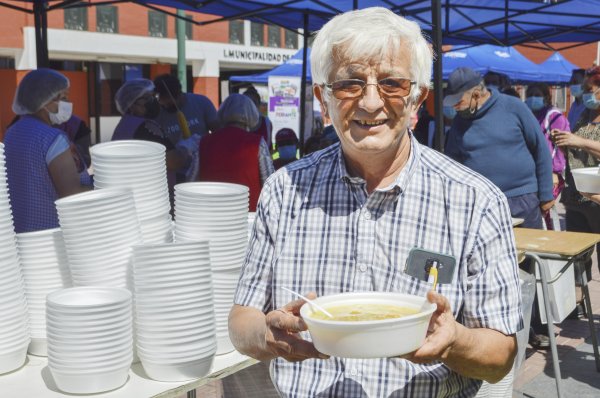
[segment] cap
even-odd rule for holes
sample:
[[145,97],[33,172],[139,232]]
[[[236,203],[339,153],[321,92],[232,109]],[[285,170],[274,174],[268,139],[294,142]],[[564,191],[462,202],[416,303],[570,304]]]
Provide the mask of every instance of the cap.
[[276,134],[275,139],[276,143],[285,142],[294,142],[294,143],[298,141],[298,139],[295,133],[292,129],[288,128],[281,128]]
[[483,80],[481,74],[468,67],[459,67],[450,74],[448,81],[447,91],[448,95],[444,97],[443,104],[445,106],[454,106],[461,98],[466,91],[480,84]]

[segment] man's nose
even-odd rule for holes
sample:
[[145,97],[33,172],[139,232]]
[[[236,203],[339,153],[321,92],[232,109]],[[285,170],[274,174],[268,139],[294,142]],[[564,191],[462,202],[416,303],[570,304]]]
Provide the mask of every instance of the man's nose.
[[373,112],[383,107],[384,103],[383,99],[380,94],[376,83],[368,83],[364,89],[363,95],[359,103],[362,108],[369,112]]

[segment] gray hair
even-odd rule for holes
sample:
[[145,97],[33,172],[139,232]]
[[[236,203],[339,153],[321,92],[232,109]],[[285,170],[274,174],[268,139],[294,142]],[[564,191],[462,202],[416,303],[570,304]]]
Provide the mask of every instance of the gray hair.
[[126,82],[119,88],[115,95],[115,100],[117,109],[122,115],[126,114],[134,103],[145,94],[149,92],[153,92],[155,87],[153,81],[146,79],[141,78],[137,79],[133,79]]
[[29,72],[21,81],[18,86],[13,100],[12,109],[15,114],[20,115],[34,114],[54,99],[61,92],[69,88],[70,83],[68,78],[64,75],[56,71],[49,69],[42,68]]
[[217,114],[220,125],[222,127],[233,125],[245,126],[246,130],[250,130],[258,124],[259,120],[259,112],[252,100],[244,95],[235,93],[228,96],[220,106]]
[[411,54],[410,79],[416,81],[417,90],[411,90],[411,100],[419,99],[421,88],[428,88],[430,84],[433,55],[432,51],[418,24],[402,17],[385,8],[379,7],[371,7],[366,9],[351,11],[338,15],[325,24],[318,33],[313,43],[311,54],[311,70],[313,82],[317,84],[332,83],[328,81],[334,65],[343,59],[360,60],[371,60],[386,55],[403,46],[407,46]]

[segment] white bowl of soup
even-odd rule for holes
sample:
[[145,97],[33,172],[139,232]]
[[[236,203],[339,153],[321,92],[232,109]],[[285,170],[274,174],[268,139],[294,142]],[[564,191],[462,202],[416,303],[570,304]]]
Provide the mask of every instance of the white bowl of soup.
[[407,294],[391,292],[350,292],[320,297],[314,300],[334,316],[333,320],[317,308],[308,303],[301,307],[300,314],[307,325],[313,342],[318,351],[331,356],[349,358],[374,358],[393,357],[407,354],[419,348],[424,342],[431,317],[436,308],[435,304],[426,302],[426,298]]

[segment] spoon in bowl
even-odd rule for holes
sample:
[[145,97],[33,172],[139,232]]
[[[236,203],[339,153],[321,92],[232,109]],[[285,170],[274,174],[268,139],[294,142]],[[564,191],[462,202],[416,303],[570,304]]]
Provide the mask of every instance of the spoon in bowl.
[[326,315],[331,318],[335,317],[320,305],[314,302],[313,300],[309,299],[303,295],[285,287],[280,288],[304,300],[312,306],[323,312]]

